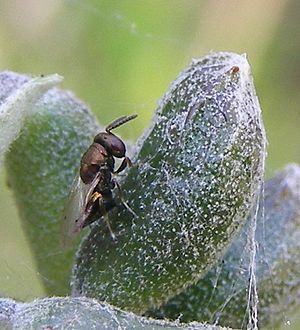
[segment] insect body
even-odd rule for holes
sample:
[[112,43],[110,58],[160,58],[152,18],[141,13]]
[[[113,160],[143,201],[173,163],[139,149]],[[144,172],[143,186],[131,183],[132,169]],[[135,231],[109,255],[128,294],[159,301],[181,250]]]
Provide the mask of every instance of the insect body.
[[[74,181],[64,212],[64,241],[69,240],[84,227],[95,221],[100,217],[106,215],[109,210],[116,206],[112,191],[116,185],[120,189],[117,182],[112,178],[112,174],[116,174],[124,170],[127,166],[131,166],[131,161],[126,155],[126,148],[124,142],[110,131],[137,117],[137,115],[119,117],[106,127],[105,131],[96,135],[92,144],[82,157],[79,176]],[[124,159],[118,169],[114,171],[115,161],[114,157]],[[107,224],[112,236],[114,236],[106,219]],[[129,208],[125,202],[124,205]]]

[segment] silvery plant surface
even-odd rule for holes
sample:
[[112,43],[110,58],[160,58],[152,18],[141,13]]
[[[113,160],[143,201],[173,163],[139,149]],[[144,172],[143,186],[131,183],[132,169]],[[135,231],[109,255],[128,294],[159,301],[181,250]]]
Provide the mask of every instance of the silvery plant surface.
[[[260,196],[260,206],[257,218],[256,243],[257,244],[256,275],[259,303],[258,308],[258,320],[262,329],[272,329],[278,325],[283,325],[291,312],[296,311],[299,307],[300,285],[300,263],[299,259],[300,251],[300,167],[294,164],[290,164],[273,178],[266,182]],[[251,224],[250,217],[247,222],[227,252],[207,274],[195,284],[189,287],[183,292],[172,298],[159,308],[146,314],[160,318],[179,319],[183,322],[199,320],[239,328],[245,328],[247,324],[245,317],[248,303],[249,263],[249,256],[248,235]]]
[[255,92],[249,65],[245,56],[231,53],[216,53],[194,61],[174,82],[159,104],[150,127],[139,141],[134,163],[122,183],[123,197],[130,206],[130,210],[119,201],[118,208],[109,214],[109,220],[117,240],[112,240],[106,226],[96,224],[89,235],[82,243],[78,252],[73,272],[72,287],[73,295],[93,297],[135,312],[143,312],[152,306],[157,306],[203,276],[213,265],[231,241],[239,228],[244,224],[260,187],[263,176],[266,140],[259,103]]
[[90,330],[94,329],[101,330],[131,330],[135,329],[154,330],[159,330],[164,329],[169,330],[173,329],[182,330],[227,330],[224,328],[194,322],[189,325],[181,325],[174,323],[159,320],[147,319],[130,313],[124,312],[107,304],[97,302],[96,300],[85,298],[64,298],[52,297],[54,298],[38,299],[30,303],[18,303],[10,299],[0,299],[0,328],[5,330],[14,329],[14,330],[35,329],[65,329],[80,330],[85,329]]

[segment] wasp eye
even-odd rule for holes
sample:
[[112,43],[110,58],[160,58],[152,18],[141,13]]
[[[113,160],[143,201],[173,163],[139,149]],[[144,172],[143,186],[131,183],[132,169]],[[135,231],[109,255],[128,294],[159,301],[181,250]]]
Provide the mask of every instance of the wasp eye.
[[116,138],[116,139],[111,140],[110,147],[111,152],[113,156],[118,157],[120,158],[125,156],[126,149],[124,144],[120,139]]
[[95,136],[94,141],[95,142],[101,144],[112,156],[120,158],[124,157],[126,152],[126,149],[124,144],[123,141],[116,136],[111,133],[103,132],[102,132]]

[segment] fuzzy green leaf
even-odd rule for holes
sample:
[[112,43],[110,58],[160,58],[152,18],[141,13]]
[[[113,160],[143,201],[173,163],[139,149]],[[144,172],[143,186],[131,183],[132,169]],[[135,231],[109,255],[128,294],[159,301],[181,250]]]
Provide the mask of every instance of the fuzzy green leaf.
[[[259,324],[262,329],[273,328],[283,321],[283,316],[288,312],[296,311],[299,307],[300,277],[300,168],[296,165],[290,165],[266,183],[260,197],[260,210],[258,214],[256,238],[258,246],[256,268],[256,277],[259,301],[258,312]],[[146,314],[160,318],[165,317],[174,320],[180,318],[183,322],[198,321],[206,321],[214,324],[218,323],[224,325],[238,328],[243,324],[248,302],[248,283],[249,249],[247,245],[248,230],[251,224],[249,219],[239,235],[225,255],[213,269],[209,271],[205,277],[178,295],[171,299],[164,305],[158,309]]]
[[24,77],[20,77],[20,81],[15,81],[10,78],[12,78],[9,72],[3,72],[0,76],[0,161],[3,156],[5,151],[9,148],[10,144],[16,139],[22,128],[25,118],[35,111],[34,105],[46,91],[61,82],[63,78],[56,74],[44,77],[39,77],[28,80],[20,89],[16,87],[23,81],[24,83]]
[[136,217],[119,203],[119,208],[111,212],[109,218],[118,242],[112,241],[105,227],[96,225],[79,250],[73,276],[73,294],[95,297],[131,311],[142,312],[154,305],[158,305],[204,275],[222,253],[246,219],[262,180],[265,151],[265,136],[259,104],[254,89],[249,65],[244,55],[229,53],[216,53],[195,61],[175,81],[160,103],[151,127],[139,141],[139,149],[134,163],[122,185],[126,201],[138,216]]
[[[49,294],[65,294],[69,292],[69,279],[71,266],[75,250],[63,251],[61,241],[61,222],[63,206],[72,181],[78,170],[81,156],[91,142],[92,138],[99,129],[97,123],[84,104],[77,100],[72,93],[56,89],[51,89],[37,102],[31,104],[32,108],[30,114],[24,122],[22,133],[12,145],[6,159],[7,179],[13,191],[18,206],[23,228],[33,251],[41,277]],[[31,94],[25,93],[27,86],[28,77],[9,72],[0,74],[0,81],[3,85],[0,90],[6,91],[6,95],[2,95],[1,99],[8,100],[13,93],[24,96],[15,105],[17,108],[29,103],[32,98]],[[30,100],[25,99],[27,94]]]

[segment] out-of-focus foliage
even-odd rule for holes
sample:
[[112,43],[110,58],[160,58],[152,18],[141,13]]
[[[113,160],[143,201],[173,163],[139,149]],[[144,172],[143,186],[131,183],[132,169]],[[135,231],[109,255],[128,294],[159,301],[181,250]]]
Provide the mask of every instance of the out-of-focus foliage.
[[[218,1],[144,0],[103,1],[93,0],[44,0],[14,0],[0,2],[0,65],[2,69],[41,74],[57,72],[65,77],[64,87],[71,89],[94,110],[102,125],[119,115],[137,112],[139,117],[132,125],[133,129],[119,128],[125,139],[135,139],[150,120],[155,105],[175,75],[194,57],[198,57],[213,49],[247,53],[253,68],[257,91],[262,107],[269,143],[267,170],[269,175],[289,162],[300,162],[298,142],[300,138],[299,89],[299,62],[300,38],[297,34],[300,16],[300,4],[299,0],[259,1]],[[0,293],[25,300],[43,293],[38,283],[43,274],[37,274],[18,224],[18,220],[10,194],[5,185],[5,179],[1,174],[0,205]]]

